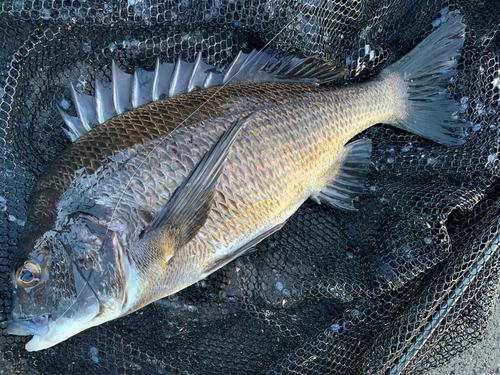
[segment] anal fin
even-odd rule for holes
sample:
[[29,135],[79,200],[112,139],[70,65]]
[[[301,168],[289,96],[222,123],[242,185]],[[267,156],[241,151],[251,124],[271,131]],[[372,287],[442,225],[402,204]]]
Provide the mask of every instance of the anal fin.
[[344,147],[344,151],[338,172],[333,180],[322,189],[320,193],[311,197],[316,203],[325,203],[333,207],[346,209],[351,211],[356,209],[353,205],[353,199],[360,195],[363,190],[365,177],[368,171],[367,167],[370,161],[372,147],[370,139],[360,139],[349,144]]

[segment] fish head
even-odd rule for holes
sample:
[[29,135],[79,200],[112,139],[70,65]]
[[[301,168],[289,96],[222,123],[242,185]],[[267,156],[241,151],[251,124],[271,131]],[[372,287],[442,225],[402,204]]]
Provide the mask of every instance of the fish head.
[[125,235],[117,230],[112,230],[91,214],[79,212],[67,216],[63,225],[57,225],[37,239],[29,240],[30,232],[21,240],[17,258],[13,263],[11,273],[13,284],[13,308],[7,323],[7,333],[17,335],[34,335],[26,346],[27,351],[38,351],[52,346],[88,328],[119,317],[128,301],[127,285],[130,279],[128,275],[133,274],[128,268],[130,264],[124,252]]

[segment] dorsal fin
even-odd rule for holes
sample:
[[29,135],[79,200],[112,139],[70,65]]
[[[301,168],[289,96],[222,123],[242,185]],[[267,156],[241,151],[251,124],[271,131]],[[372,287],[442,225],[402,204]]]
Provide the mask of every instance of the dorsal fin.
[[329,82],[345,76],[347,69],[326,60],[314,57],[304,57],[301,53],[280,57],[280,53],[268,52],[259,52],[255,50],[248,54],[240,52],[234,60],[225,68],[220,70],[215,66],[204,63],[200,52],[195,62],[191,63],[179,59],[174,63],[161,63],[157,60],[154,72],[150,72],[139,68],[135,69],[134,75],[123,72],[113,60],[112,67],[112,80],[109,84],[96,79],[95,96],[77,93],[71,84],[73,99],[78,116],[73,118],[60,109],[64,121],[67,127],[66,131],[72,142],[96,126],[115,116],[148,103],[185,93],[231,82],[257,82],[270,81],[293,82],[306,82],[318,84]]

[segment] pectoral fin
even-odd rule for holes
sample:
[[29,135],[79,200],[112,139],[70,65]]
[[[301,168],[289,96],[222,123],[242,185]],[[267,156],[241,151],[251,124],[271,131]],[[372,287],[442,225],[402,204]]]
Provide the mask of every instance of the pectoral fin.
[[318,195],[310,197],[318,203],[325,203],[335,207],[350,210],[356,210],[352,203],[353,199],[361,194],[364,186],[364,182],[367,172],[367,167],[370,162],[371,150],[371,140],[367,139],[360,139],[345,146],[343,155],[338,172],[334,179],[326,186],[321,191]]
[[249,118],[245,117],[233,123],[229,128],[204,156],[173,194],[159,213],[147,227],[142,231],[141,238],[150,240],[174,228],[176,235],[176,248],[179,249],[192,239],[204,225],[210,212],[214,196],[215,188],[222,173],[224,164],[232,144]]

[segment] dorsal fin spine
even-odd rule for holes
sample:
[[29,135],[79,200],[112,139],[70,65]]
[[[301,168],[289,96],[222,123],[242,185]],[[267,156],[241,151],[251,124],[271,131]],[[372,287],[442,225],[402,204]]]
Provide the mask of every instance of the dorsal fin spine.
[[235,71],[235,69],[236,65],[240,63],[243,52],[241,50],[236,57],[232,62],[228,68],[226,73],[224,74],[223,79],[223,83],[225,83],[229,81],[232,77],[232,76],[236,75],[237,71]]
[[188,84],[187,91],[189,92],[193,90],[194,90],[194,78],[198,68],[200,65],[201,57],[201,53],[198,53],[192,70]]
[[199,52],[197,56],[197,58],[194,64],[190,77],[188,84],[187,91],[189,92],[195,90],[195,79],[197,76],[197,72],[201,65],[201,52]]
[[82,127],[80,119],[77,117],[73,117],[67,114],[63,109],[58,106],[58,109],[67,127],[62,129],[66,132],[72,143],[73,142],[82,135],[85,134],[85,129]]
[[168,97],[171,97],[175,95],[175,90],[179,80],[179,75],[181,67],[181,59],[179,56],[178,59],[177,59],[172,77],[170,81],[170,85],[168,95]]
[[158,87],[159,83],[158,78],[160,66],[160,63],[159,56],[156,61],[154,73],[153,83],[152,90],[152,100],[154,101],[158,100]]
[[105,83],[96,78],[95,98],[96,114],[99,124],[100,124],[106,121],[110,118],[116,115],[113,104],[112,95],[112,83]]
[[132,87],[132,75],[126,73],[121,70],[113,60],[112,66],[113,84],[113,102],[116,114],[121,114],[129,110],[133,109],[131,101]]
[[148,72],[139,68],[135,70],[134,74],[128,74],[122,71],[113,60],[112,65],[112,80],[109,84],[96,79],[95,97],[77,93],[73,86],[71,86],[75,106],[78,114],[76,119],[66,114],[62,117],[68,128],[68,135],[73,141],[96,126],[115,116],[144,104],[199,89],[203,89],[232,82],[248,82],[269,81],[323,83],[345,76],[346,69],[340,69],[328,61],[312,57],[306,58],[300,54],[280,58],[277,54],[253,50],[250,54],[245,54],[240,51],[229,67],[218,72],[215,66],[206,64],[199,52],[195,61],[191,63],[184,61],[179,57],[175,63],[162,63],[157,59],[154,72]]
[[90,102],[93,101],[93,97],[88,95],[76,92],[76,90],[71,82],[71,89],[73,98],[78,115],[79,119],[80,119],[81,123],[85,130],[90,131],[93,123],[97,126],[97,119],[94,115],[91,110],[91,106]]

